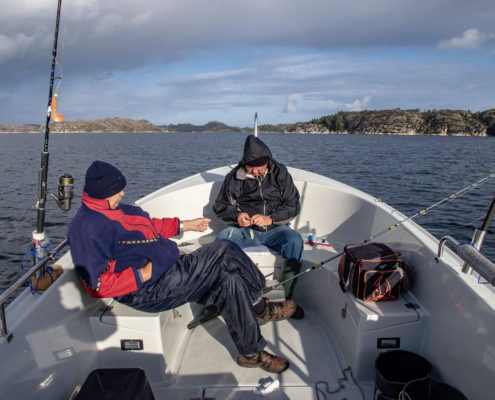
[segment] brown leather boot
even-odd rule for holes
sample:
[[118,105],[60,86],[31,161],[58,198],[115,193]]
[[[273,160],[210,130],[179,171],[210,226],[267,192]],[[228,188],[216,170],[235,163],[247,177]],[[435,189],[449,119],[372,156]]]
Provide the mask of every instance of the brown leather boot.
[[289,366],[289,361],[281,357],[273,355],[263,350],[259,352],[259,353],[252,357],[247,357],[241,354],[238,355],[237,360],[238,365],[249,368],[260,368],[267,372],[276,373],[280,373],[286,370]]
[[283,320],[290,317],[296,310],[297,306],[293,300],[289,300],[273,302],[268,301],[265,297],[265,310],[262,315],[256,317],[256,319],[259,325],[262,325],[268,322],[272,321],[276,321]]

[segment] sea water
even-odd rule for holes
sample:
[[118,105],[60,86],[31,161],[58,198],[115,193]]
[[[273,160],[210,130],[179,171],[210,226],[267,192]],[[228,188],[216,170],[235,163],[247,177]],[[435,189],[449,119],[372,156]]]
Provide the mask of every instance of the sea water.
[[[495,137],[451,137],[372,135],[324,135],[278,134],[260,134],[261,139],[271,148],[274,158],[283,164],[321,174],[362,190],[382,200],[409,216],[468,186],[495,171]],[[206,170],[239,162],[247,134],[235,133],[80,133],[76,134],[51,134],[49,144],[50,159],[48,185],[50,192],[57,193],[58,176],[68,172],[75,177],[75,194],[72,209],[67,212],[60,210],[53,199],[47,198],[45,232],[56,245],[65,238],[68,224],[80,205],[85,171],[93,160],[107,161],[119,167],[127,178],[125,202],[133,202],[149,193],[175,181]],[[1,171],[0,176],[0,293],[22,275],[21,262],[25,268],[33,265],[30,261],[31,234],[36,228],[38,181],[44,134],[0,134]],[[414,219],[438,238],[449,234],[461,242],[471,240],[475,227],[480,227],[495,194],[495,178],[438,209]],[[495,221],[484,242],[482,253],[495,262]]]

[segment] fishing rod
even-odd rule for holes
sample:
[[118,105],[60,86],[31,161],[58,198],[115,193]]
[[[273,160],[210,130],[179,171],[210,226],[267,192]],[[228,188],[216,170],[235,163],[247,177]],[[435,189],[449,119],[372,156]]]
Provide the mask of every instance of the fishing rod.
[[[48,147],[49,143],[50,125],[50,121],[53,113],[55,120],[61,120],[56,114],[56,96],[53,95],[53,89],[55,78],[56,61],[62,0],[58,0],[57,13],[52,55],[47,113],[45,127],[45,132],[43,150],[41,154],[41,162],[39,174],[39,187],[38,196],[36,204],[37,212],[37,229],[33,232],[32,239],[35,246],[35,250],[38,258],[42,258],[46,247],[47,238],[44,232],[46,198],[48,193],[47,184],[49,157]],[[66,211],[70,209],[71,201],[73,197],[73,178],[68,174],[64,174],[59,178],[58,197],[53,195],[60,207]]]
[[[434,204],[421,210],[415,214],[404,219],[390,226],[362,241],[358,244],[365,244],[388,232],[396,229],[402,224],[419,216],[424,215],[434,209],[438,208],[481,185],[490,179],[495,178],[495,172],[494,172],[464,188],[455,193],[448,196]],[[263,294],[265,294],[307,273],[317,269],[325,264],[342,256],[344,252],[343,251],[327,259],[320,262],[297,274],[285,280],[264,289]],[[495,212],[495,199],[489,212],[492,217]],[[491,217],[487,216],[486,220],[491,221]],[[483,224],[485,227],[486,223]]]

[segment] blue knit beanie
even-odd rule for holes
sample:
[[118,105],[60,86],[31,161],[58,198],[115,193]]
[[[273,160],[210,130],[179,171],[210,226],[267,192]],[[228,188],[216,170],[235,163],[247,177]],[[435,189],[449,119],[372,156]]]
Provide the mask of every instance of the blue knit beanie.
[[126,179],[118,169],[110,164],[102,161],[94,161],[87,170],[85,180],[84,192],[91,197],[97,199],[104,199],[120,192],[126,186]]

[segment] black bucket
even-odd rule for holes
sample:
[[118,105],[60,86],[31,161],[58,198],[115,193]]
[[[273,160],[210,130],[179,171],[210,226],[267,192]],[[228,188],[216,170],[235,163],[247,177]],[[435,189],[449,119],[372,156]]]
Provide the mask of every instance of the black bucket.
[[429,377],[432,367],[430,362],[417,354],[403,350],[393,350],[380,353],[375,362],[376,375],[375,384],[375,400],[381,400],[398,399],[400,393],[408,382]]
[[436,380],[430,377],[425,378],[410,382],[405,385],[401,399],[402,400],[468,400],[466,396],[458,390],[451,386]]

